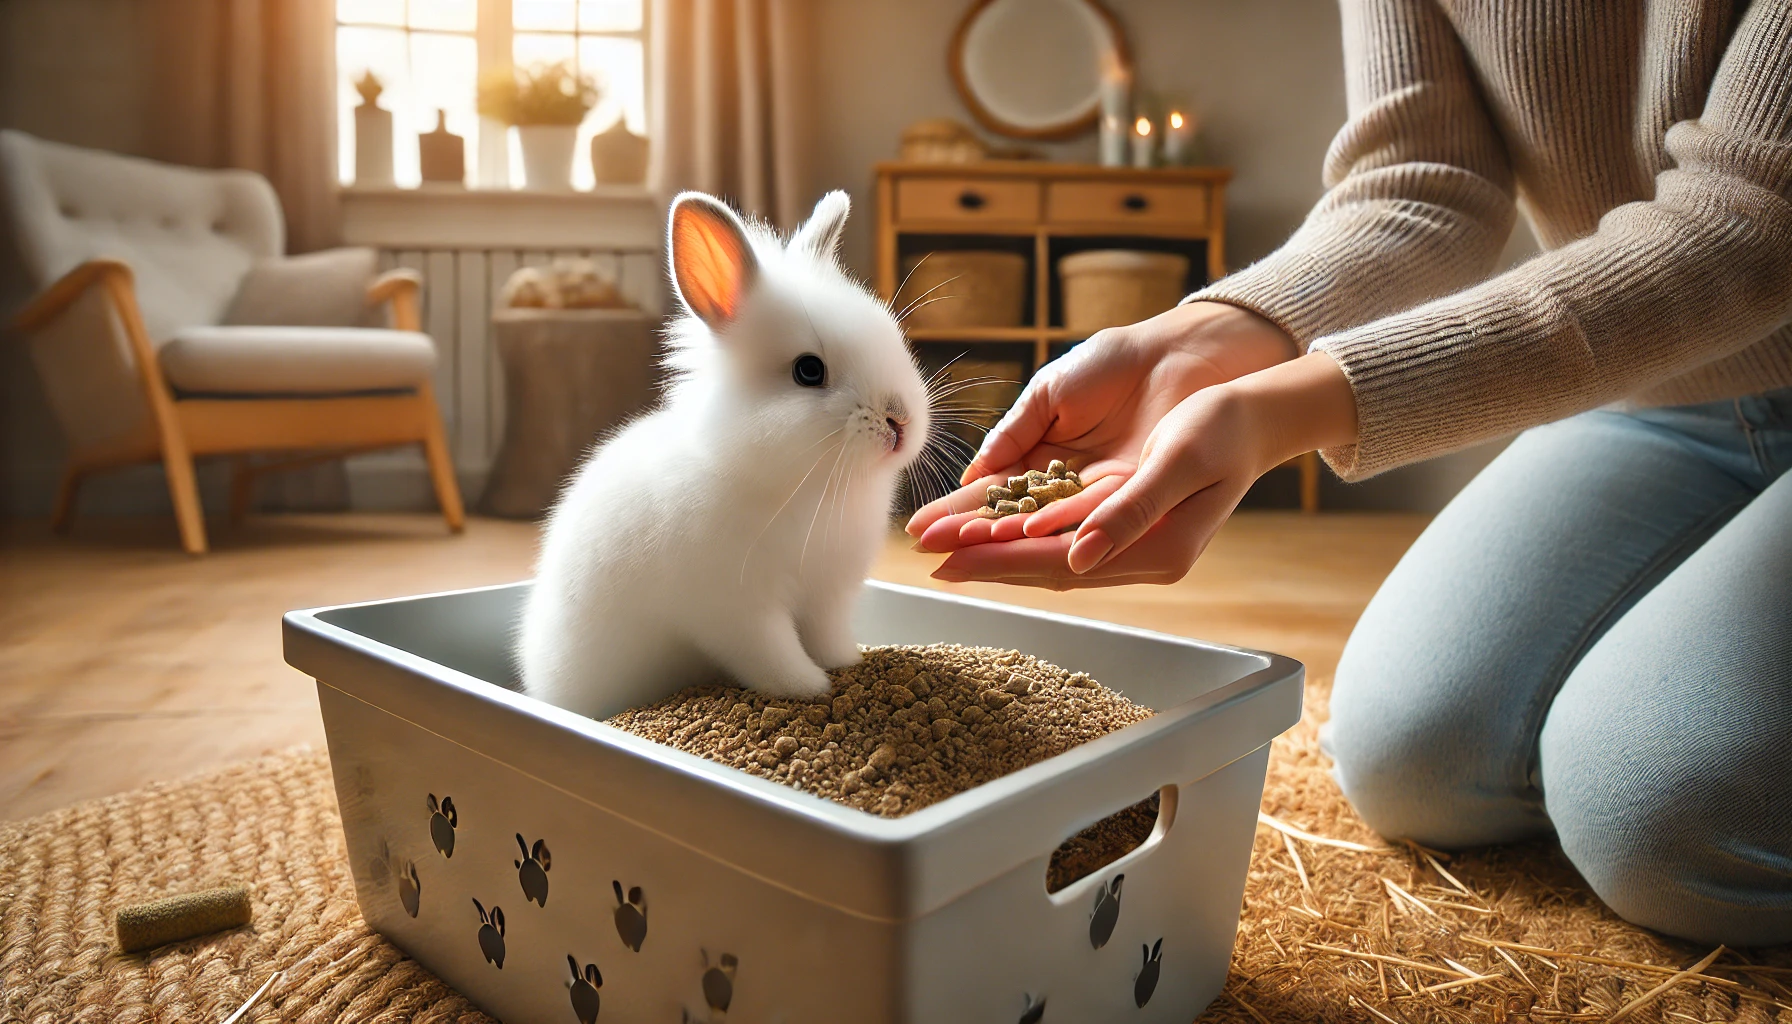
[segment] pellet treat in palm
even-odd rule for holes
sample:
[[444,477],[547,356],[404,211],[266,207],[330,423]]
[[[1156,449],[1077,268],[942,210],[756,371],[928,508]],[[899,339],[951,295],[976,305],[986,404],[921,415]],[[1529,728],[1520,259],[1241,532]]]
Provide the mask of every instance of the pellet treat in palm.
[[773,696],[723,685],[695,685],[653,705],[625,711],[607,721],[620,729],[880,816],[897,818],[1152,716],[1153,712],[1088,677],[1013,650],[941,645],[867,647],[859,664],[829,672],[834,684],[830,694],[816,700]]
[[1045,471],[1031,470],[1008,479],[1005,485],[992,485],[987,488],[985,506],[977,511],[982,518],[1000,518],[1015,514],[1032,512],[1049,503],[1080,493],[1083,487],[1080,477],[1061,460],[1052,460]]

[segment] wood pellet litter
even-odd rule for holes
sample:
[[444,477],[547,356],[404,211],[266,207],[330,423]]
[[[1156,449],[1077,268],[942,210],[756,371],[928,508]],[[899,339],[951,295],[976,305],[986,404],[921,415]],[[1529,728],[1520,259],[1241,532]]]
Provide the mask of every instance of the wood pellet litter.
[[987,488],[985,506],[977,511],[982,518],[999,518],[1014,514],[1035,512],[1044,505],[1079,493],[1083,487],[1080,477],[1061,460],[1051,460],[1046,471],[1028,470],[1023,474],[1009,478],[1006,485],[992,485]]
[[815,701],[770,696],[723,685],[695,685],[651,706],[628,710],[608,720],[611,726],[880,816],[899,817],[1149,717],[1154,713],[1088,677],[1013,650],[943,645],[867,647],[859,664],[829,673],[835,685],[828,697]]

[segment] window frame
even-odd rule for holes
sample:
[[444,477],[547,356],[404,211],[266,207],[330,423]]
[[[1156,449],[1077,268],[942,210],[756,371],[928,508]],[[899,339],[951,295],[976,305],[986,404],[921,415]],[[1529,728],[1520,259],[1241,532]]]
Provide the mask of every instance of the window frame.
[[[475,82],[490,72],[514,65],[514,41],[518,31],[514,25],[514,6],[511,0],[475,0],[476,18],[473,30],[426,28],[415,27],[411,15],[412,0],[403,0],[403,25],[344,19],[339,8],[332,13],[334,30],[346,27],[383,29],[405,33],[408,54],[412,35],[421,34],[473,38],[476,51]],[[469,189],[511,189],[511,128],[481,115],[473,177]],[[631,39],[641,43],[643,106],[651,111],[651,7],[651,0],[641,0],[641,23],[639,28],[587,30],[580,27],[578,0],[574,0],[574,27],[570,29],[525,29],[522,34],[564,36],[573,39],[574,69],[580,69],[579,40],[585,37]],[[597,186],[595,192],[615,191],[615,186]],[[343,187],[354,188],[358,182]],[[333,30],[332,47],[336,44]]]

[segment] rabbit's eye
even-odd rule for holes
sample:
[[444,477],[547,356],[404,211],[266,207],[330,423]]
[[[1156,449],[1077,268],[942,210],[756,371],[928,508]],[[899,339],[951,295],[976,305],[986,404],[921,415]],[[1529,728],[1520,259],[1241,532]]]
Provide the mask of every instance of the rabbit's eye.
[[795,382],[802,387],[821,387],[826,381],[826,365],[819,356],[812,354],[804,354],[795,360],[792,367],[792,375]]

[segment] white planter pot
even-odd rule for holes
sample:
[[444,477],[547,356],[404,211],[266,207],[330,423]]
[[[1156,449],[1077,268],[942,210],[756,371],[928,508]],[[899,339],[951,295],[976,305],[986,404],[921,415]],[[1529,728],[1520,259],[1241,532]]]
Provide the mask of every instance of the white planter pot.
[[523,158],[526,188],[538,191],[571,191],[572,165],[578,128],[574,125],[532,125],[517,127]]

